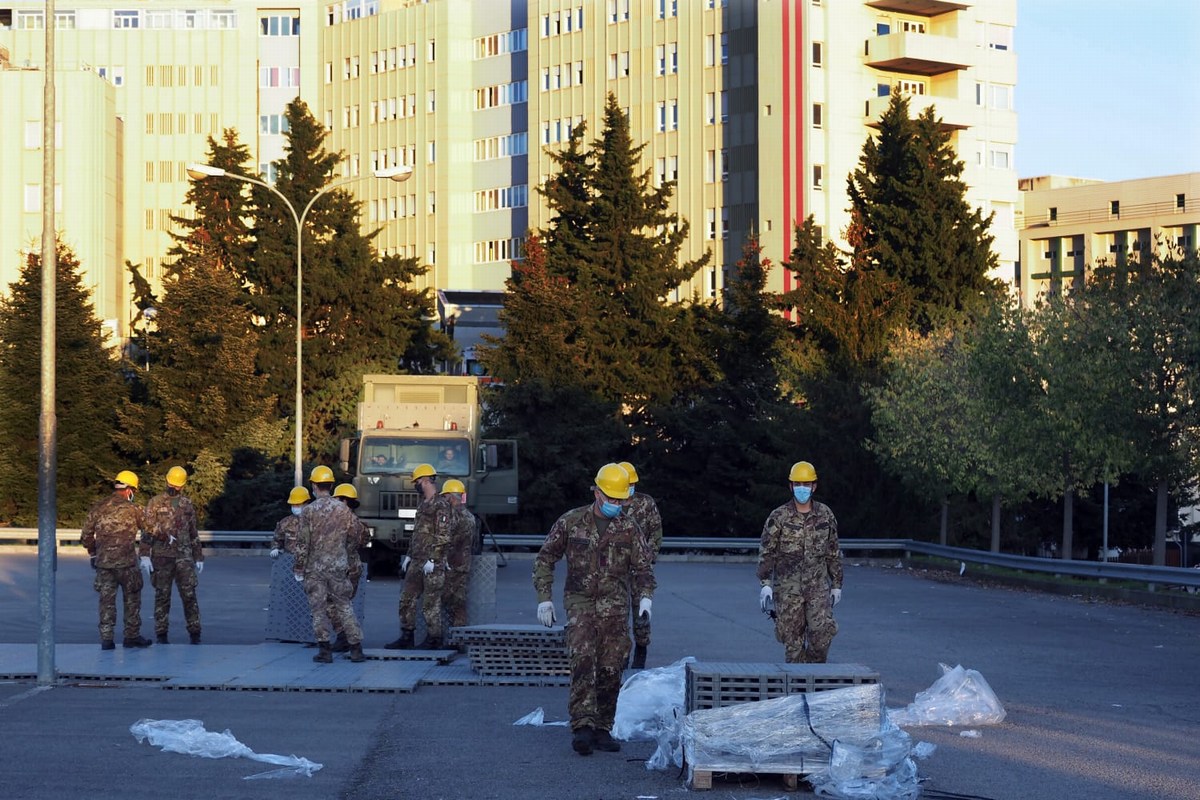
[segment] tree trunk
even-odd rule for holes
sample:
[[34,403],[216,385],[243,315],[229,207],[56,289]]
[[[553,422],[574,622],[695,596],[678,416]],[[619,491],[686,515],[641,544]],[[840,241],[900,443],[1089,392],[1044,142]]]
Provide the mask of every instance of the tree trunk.
[[1062,549],[1061,558],[1068,560],[1073,559],[1073,510],[1074,492],[1069,486],[1064,494],[1063,501],[1064,504],[1063,509]]
[[1001,512],[1001,495],[997,493],[993,495],[992,502],[991,552],[1000,553]]
[[1156,488],[1156,507],[1153,550],[1153,564],[1159,566],[1165,566],[1166,560],[1166,533],[1167,523],[1168,489],[1167,481],[1163,479],[1158,481]]
[[940,525],[940,532],[939,541],[942,546],[946,546],[948,542],[948,518],[949,502],[948,498],[944,497],[941,504]]

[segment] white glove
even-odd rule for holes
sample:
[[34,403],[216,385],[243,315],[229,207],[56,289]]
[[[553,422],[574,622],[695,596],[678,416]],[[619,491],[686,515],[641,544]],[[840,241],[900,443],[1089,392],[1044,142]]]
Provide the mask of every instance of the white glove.
[[832,605],[837,605],[840,601],[842,594],[842,588],[833,588],[831,591],[831,595]]
[[773,590],[771,586],[763,586],[760,592],[760,607],[763,612],[767,613],[774,609],[773,596]]
[[296,582],[303,582],[304,578],[302,574],[298,574],[294,573],[294,577]]
[[196,574],[199,575],[202,573],[204,566],[204,561],[199,561],[201,562],[196,562],[195,567]]
[[140,559],[140,569],[147,575],[153,572],[153,568],[150,557],[146,556],[142,556]]
[[409,555],[404,555],[401,562],[400,569],[401,573],[404,574],[407,572],[411,559]]
[[270,552],[270,558],[275,559],[279,557],[280,552],[279,548],[272,548]]
[[537,617],[542,624],[547,627],[552,627],[556,620],[555,609],[552,601],[545,601],[538,604]]
[[433,572],[435,568],[435,564],[433,560],[429,558],[425,563],[422,568],[425,575],[429,575]]
[[652,603],[650,598],[642,598],[639,602],[638,611],[639,617],[643,618],[647,621],[649,621],[651,617],[651,607]]

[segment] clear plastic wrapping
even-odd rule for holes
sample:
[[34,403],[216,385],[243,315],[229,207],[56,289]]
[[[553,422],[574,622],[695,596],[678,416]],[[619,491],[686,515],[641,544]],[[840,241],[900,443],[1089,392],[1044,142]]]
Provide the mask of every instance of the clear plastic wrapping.
[[654,741],[658,743],[656,751],[647,761],[647,769],[665,769],[671,764],[682,766],[682,751],[679,737],[685,704],[686,684],[686,665],[696,659],[688,656],[668,666],[639,671],[625,681],[620,691],[612,734],[617,739],[628,741]]
[[281,778],[302,776],[311,777],[313,773],[321,769],[323,765],[295,755],[287,756],[256,753],[235,738],[229,730],[219,733],[207,731],[202,721],[192,719],[180,720],[162,720],[142,719],[130,726],[131,732],[139,742],[145,741],[166,751],[207,758],[244,758],[279,766],[279,769],[247,776],[244,779]]
[[898,726],[906,727],[928,725],[966,726],[998,724],[1004,720],[1006,712],[989,684],[977,670],[963,668],[961,664],[953,668],[941,663],[943,675],[928,689],[918,693],[910,705],[902,709],[891,709],[888,713],[891,722]]

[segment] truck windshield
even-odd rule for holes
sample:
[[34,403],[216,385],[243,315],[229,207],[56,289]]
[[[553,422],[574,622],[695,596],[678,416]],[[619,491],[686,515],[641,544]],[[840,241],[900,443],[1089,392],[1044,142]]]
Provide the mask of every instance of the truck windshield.
[[426,463],[433,465],[439,475],[461,477],[470,475],[470,458],[468,444],[464,439],[423,439],[419,440],[377,437],[371,437],[363,442],[360,448],[361,460],[360,474],[408,474],[419,464]]

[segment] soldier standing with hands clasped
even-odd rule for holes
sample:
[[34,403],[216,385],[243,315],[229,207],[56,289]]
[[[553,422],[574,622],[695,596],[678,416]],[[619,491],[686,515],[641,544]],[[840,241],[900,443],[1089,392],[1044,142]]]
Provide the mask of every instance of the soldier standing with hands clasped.
[[150,563],[149,557],[142,557],[139,570],[138,537],[144,526],[143,512],[132,500],[138,486],[138,476],[130,470],[123,470],[115,477],[113,493],[90,509],[82,530],[81,543],[92,557],[92,564],[95,570],[94,588],[99,594],[99,627],[102,650],[113,650],[116,619],[116,596],[118,587],[122,590],[124,606],[124,648],[148,647],[152,641],[140,635],[141,621],[141,593]]
[[147,537],[143,538],[141,554],[150,556],[152,581],[155,591],[154,620],[157,643],[169,644],[168,633],[172,586],[177,585],[184,610],[186,626],[193,646],[201,643],[201,620],[196,590],[198,578],[204,568],[204,558],[197,530],[197,516],[192,502],[180,493],[187,480],[187,472],[181,466],[173,466],[167,473],[167,491],[150,499],[145,511]]
[[344,631],[350,647],[350,660],[357,663],[365,660],[361,644],[361,630],[350,602],[352,591],[349,576],[350,565],[348,551],[357,541],[357,518],[348,506],[331,496],[334,479],[332,470],[326,466],[317,466],[311,472],[310,481],[315,499],[301,512],[299,533],[295,545],[293,572],[296,582],[302,582],[309,602],[314,632],[319,650],[312,660],[319,663],[333,663],[330,625],[326,618],[327,611],[339,630]]
[[564,594],[571,667],[569,710],[573,749],[582,756],[597,750],[616,752],[621,748],[611,735],[623,670],[629,651],[629,603],[631,594],[638,598],[638,615],[649,619],[655,584],[650,546],[631,517],[622,512],[629,499],[629,474],[619,464],[609,463],[600,468],[594,480],[593,503],[564,513],[553,525],[536,558],[532,579],[539,603],[537,613],[540,622],[550,628],[556,621],[552,592],[555,563],[565,557],[568,566]]
[[843,575],[835,517],[827,505],[811,500],[818,480],[812,463],[801,461],[792,466],[788,477],[793,499],[769,515],[762,531],[757,575],[761,582],[760,605],[765,613],[776,609],[776,639],[785,645],[785,660],[790,663],[826,663],[830,645],[838,629],[831,607],[841,600]]

